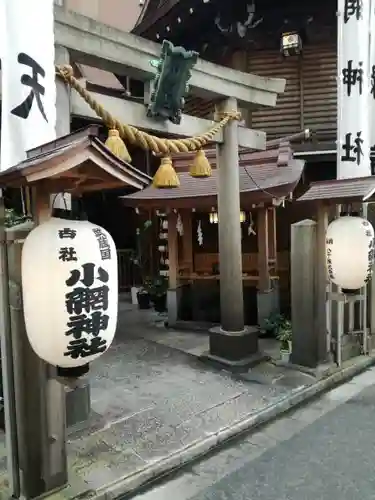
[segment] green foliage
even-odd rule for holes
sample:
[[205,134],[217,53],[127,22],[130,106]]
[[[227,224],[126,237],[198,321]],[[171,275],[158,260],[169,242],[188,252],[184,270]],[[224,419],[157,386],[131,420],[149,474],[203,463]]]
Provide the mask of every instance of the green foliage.
[[199,53],[192,51],[187,51],[182,47],[175,47],[171,42],[164,40],[163,42],[161,55],[159,60],[153,60],[149,62],[156,70],[156,74],[152,83],[152,90],[150,98],[150,102],[147,113],[148,117],[167,119],[176,124],[180,124],[182,112],[184,105],[184,98],[189,89],[188,82],[191,77],[191,70],[197,61]]
[[282,325],[285,320],[284,316],[279,313],[273,313],[264,321],[264,325],[263,329],[267,332],[272,333],[276,336],[277,336],[280,326]]
[[291,321],[284,318],[281,324],[279,325],[277,334],[277,338],[281,343],[281,349],[289,350],[289,344],[292,340],[292,325]]
[[166,294],[168,289],[168,280],[166,277],[162,276],[158,276],[150,282],[149,287],[149,292],[151,296],[155,297],[159,297]]

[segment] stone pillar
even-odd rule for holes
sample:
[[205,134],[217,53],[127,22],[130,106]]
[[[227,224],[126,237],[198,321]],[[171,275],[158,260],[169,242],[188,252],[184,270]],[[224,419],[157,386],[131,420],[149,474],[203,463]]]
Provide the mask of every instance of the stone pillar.
[[292,320],[292,354],[291,359],[293,363],[301,366],[312,367],[317,367],[317,338],[315,328],[316,324],[315,319],[315,274],[316,252],[316,222],[309,220],[304,220],[291,225],[291,298]]
[[326,294],[326,275],[324,255],[325,245],[325,238],[321,241],[322,232],[316,222],[311,220],[303,220],[292,225],[291,230],[291,292],[292,314],[292,353],[291,360],[293,364],[310,368],[314,368],[327,360],[327,333],[325,316]]
[[[244,328],[244,315],[242,269],[242,250],[240,216],[238,139],[238,122],[233,120],[223,129],[224,143],[218,146],[218,210],[219,222],[218,226],[219,238],[220,270],[221,320],[222,329],[227,332],[242,332]],[[237,111],[237,100],[229,98],[221,107],[220,111]]]
[[[244,363],[258,351],[257,334],[252,330],[245,329],[244,322],[241,234],[240,219],[240,197],[238,143],[238,122],[233,120],[223,130],[224,143],[218,146],[218,195],[219,237],[220,283],[221,328],[212,329],[210,333],[210,357],[226,364],[233,364]],[[237,111],[237,103],[235,99],[229,97],[219,108],[219,112]]]

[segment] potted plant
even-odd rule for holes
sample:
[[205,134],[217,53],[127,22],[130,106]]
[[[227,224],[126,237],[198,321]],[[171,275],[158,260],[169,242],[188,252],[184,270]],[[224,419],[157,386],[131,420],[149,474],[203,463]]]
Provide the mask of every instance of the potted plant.
[[139,288],[137,294],[136,293],[139,310],[140,309],[144,310],[146,309],[150,309],[151,305],[151,299],[149,291],[149,289],[146,282],[145,282],[143,286]]
[[285,319],[280,325],[278,329],[277,335],[277,339],[281,342],[280,348],[281,360],[284,362],[289,362],[290,356],[292,349],[292,326],[291,321]]
[[167,292],[168,286],[168,281],[165,277],[161,276],[155,279],[152,284],[150,288],[150,295],[155,311],[161,313],[166,311]]
[[285,321],[285,319],[283,315],[279,313],[271,313],[269,317],[264,320],[264,324],[260,331],[260,338],[277,338],[278,331]]

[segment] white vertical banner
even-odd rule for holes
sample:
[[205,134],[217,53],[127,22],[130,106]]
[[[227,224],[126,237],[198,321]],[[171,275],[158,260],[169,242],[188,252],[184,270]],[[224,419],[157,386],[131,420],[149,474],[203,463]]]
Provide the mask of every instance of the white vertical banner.
[[0,61],[5,50],[5,39],[4,35],[5,27],[5,0],[0,0]]
[[0,13],[3,17],[1,41],[4,41],[4,50],[2,54],[2,116],[1,139],[1,170],[5,170],[17,164],[25,159],[28,150],[55,139],[56,135],[56,101],[54,33],[54,0],[0,0]]
[[370,12],[370,0],[338,0],[338,102],[337,151],[337,179],[367,176],[371,175],[370,158],[370,124],[369,109],[370,81],[369,46]]
[[370,125],[370,153],[371,175],[375,175],[375,0],[370,0],[370,64],[369,62],[370,70],[370,86],[369,103]]

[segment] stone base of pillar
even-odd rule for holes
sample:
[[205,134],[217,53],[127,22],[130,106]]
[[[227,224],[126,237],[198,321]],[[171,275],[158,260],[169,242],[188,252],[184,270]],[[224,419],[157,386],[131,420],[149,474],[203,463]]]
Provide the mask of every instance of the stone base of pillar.
[[258,324],[261,329],[265,327],[265,321],[273,314],[277,314],[280,312],[279,289],[278,283],[274,280],[272,284],[272,288],[267,292],[263,292],[257,291]]
[[90,391],[90,386],[88,380],[80,379],[74,387],[66,387],[65,391],[66,395],[66,425],[68,429],[88,421],[90,417],[91,406]]
[[203,361],[207,361],[236,371],[246,370],[251,367],[268,358],[258,350],[258,328],[252,327],[247,327],[241,332],[226,332],[219,327],[215,327],[209,330],[209,344],[210,352],[201,357]]

